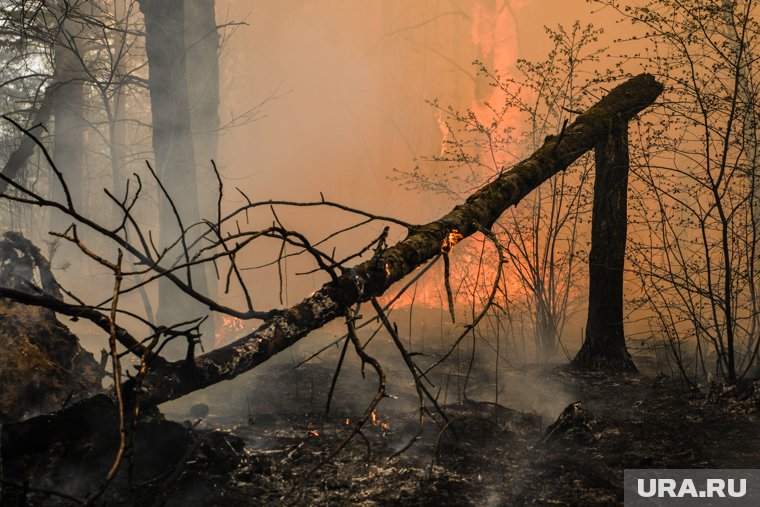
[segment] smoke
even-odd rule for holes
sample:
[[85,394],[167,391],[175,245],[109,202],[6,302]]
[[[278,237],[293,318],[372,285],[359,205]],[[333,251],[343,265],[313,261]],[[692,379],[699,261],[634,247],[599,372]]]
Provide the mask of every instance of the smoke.
[[[417,158],[438,155],[443,137],[435,109],[425,102],[436,99],[442,107],[468,108],[475,99],[479,85],[471,62],[482,55],[482,48],[472,38],[473,17],[481,2],[462,2],[444,6],[431,2],[320,2],[293,2],[281,7],[270,6],[249,13],[249,2],[230,1],[228,11],[218,10],[231,18],[245,18],[248,24],[229,37],[222,62],[222,122],[271,95],[278,97],[264,104],[265,118],[222,133],[219,162],[224,176],[257,198],[279,198],[295,200],[317,200],[321,191],[327,198],[376,213],[392,215],[414,223],[428,222],[452,206],[453,199],[402,188],[392,177],[394,169],[411,170]],[[284,213],[288,224],[318,237],[326,223],[333,229],[342,224],[334,214]],[[304,277],[290,281],[289,293],[308,294],[319,282]],[[355,248],[360,235],[349,235],[337,248],[344,251]],[[514,45],[512,40],[500,41],[492,30],[492,52]],[[401,238],[404,231],[393,229],[391,241]],[[514,58],[501,60],[499,65],[512,65]],[[510,17],[505,10],[498,19]]]

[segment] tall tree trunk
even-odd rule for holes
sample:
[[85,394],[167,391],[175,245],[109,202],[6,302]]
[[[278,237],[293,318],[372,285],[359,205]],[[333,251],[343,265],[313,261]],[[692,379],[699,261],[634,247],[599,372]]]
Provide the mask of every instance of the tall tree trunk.
[[[56,166],[65,178],[73,207],[82,214],[87,212],[87,191],[85,145],[85,134],[87,126],[85,119],[85,71],[83,64],[84,41],[81,35],[83,28],[80,22],[67,18],[67,5],[62,1],[58,1],[51,9],[60,21],[59,31],[53,51],[54,57],[54,72],[51,92],[53,96],[52,111],[54,122],[52,155]],[[86,264],[77,247],[63,240],[57,251],[56,260],[70,267],[69,274],[73,277],[78,277],[84,274]],[[71,225],[71,219],[56,210],[52,210],[49,217],[49,225],[52,230],[62,232]],[[65,202],[65,192],[51,170],[49,174],[50,188],[50,197],[57,202]],[[84,238],[89,239],[84,230]]]
[[[193,142],[199,186],[199,208],[202,217],[212,217],[216,215],[217,201],[217,180],[210,163],[217,160],[220,122],[219,114],[220,96],[219,56],[220,42],[215,13],[215,0],[185,0],[185,26],[187,87]],[[205,271],[209,281],[207,296],[216,297],[214,270],[210,265]],[[209,335],[209,346],[213,337],[213,321],[209,321],[204,329],[205,335]]]
[[[215,0],[185,0],[185,34],[187,62],[186,73],[191,126],[193,135],[195,153],[198,164],[213,179],[213,174],[210,168],[210,161],[217,159],[218,145],[220,91],[219,84],[219,54],[220,44],[215,15]],[[216,199],[212,198],[214,204]]]
[[[760,277],[760,261],[757,254],[760,249],[760,139],[758,133],[760,126],[760,114],[758,103],[758,85],[752,69],[752,51],[747,45],[751,43],[746,39],[745,28],[737,25],[743,21],[735,13],[748,7],[747,3],[733,0],[722,0],[721,6],[726,27],[726,34],[737,71],[735,75],[737,82],[736,90],[741,113],[741,142],[744,148],[751,184],[750,190],[751,208],[751,251],[749,268],[750,272],[751,288],[754,298],[752,312],[752,334],[747,345],[747,359],[760,365],[760,355],[752,356],[757,349],[760,338],[760,291],[755,284]],[[729,356],[728,360],[733,365],[727,366],[729,378],[735,378],[736,374],[733,358]]]
[[631,371],[636,370],[626,347],[623,320],[623,282],[627,226],[627,199],[629,164],[627,122],[614,121],[607,134],[595,147],[595,176],[592,218],[592,235],[589,259],[589,305],[585,339],[581,349],[572,362],[575,367],[583,369],[601,369]]
[[[85,198],[84,193],[85,153],[84,84],[84,71],[76,40],[78,26],[68,19],[64,18],[54,51],[54,63],[53,92],[55,96],[52,107],[52,113],[54,117],[54,132],[53,153],[54,161],[66,180],[74,207],[80,212],[84,212]],[[54,212],[51,217],[51,227],[55,230],[63,230],[69,225],[70,219]],[[51,173],[51,193],[53,198],[63,202],[64,191]]]
[[[126,190],[126,184],[128,176],[126,160],[127,134],[125,126],[125,103],[127,99],[127,92],[123,81],[127,75],[125,62],[128,58],[127,54],[121,51],[116,54],[115,69],[115,80],[112,97],[105,96],[102,98],[109,123],[109,153],[111,161],[112,177],[112,185],[116,196],[122,197]],[[117,27],[128,25],[126,0],[114,0],[113,5],[115,22]],[[115,40],[114,47],[119,48],[126,47],[126,34],[117,32],[113,35]],[[121,217],[121,213],[114,207],[115,217],[118,221]]]
[[[198,200],[197,178],[188,93],[185,46],[185,0],[140,0],[140,7],[145,19],[145,41],[148,60],[153,132],[152,139],[156,170],[164,186],[172,197],[183,226],[187,227],[197,222],[200,216]],[[159,283],[159,298],[157,314],[157,321],[165,325],[187,320],[205,313],[205,308],[196,303],[181,304],[186,300],[170,281],[162,277]],[[160,246],[165,249],[179,237],[180,229],[174,212],[168,199],[160,195],[159,209]],[[193,287],[203,293],[207,293],[207,281],[203,267],[192,269],[189,276]],[[183,262],[181,244],[174,247],[165,262],[172,264],[176,261]]]

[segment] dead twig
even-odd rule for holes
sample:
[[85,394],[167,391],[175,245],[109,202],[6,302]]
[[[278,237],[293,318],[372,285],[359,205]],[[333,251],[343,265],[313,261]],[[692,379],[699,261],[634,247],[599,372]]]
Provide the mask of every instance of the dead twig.
[[362,428],[371,417],[376,408],[385,395],[386,385],[386,378],[384,370],[378,361],[373,357],[367,354],[356,334],[356,330],[354,324],[355,316],[351,314],[350,309],[345,312],[346,323],[349,338],[363,363],[369,363],[377,373],[378,377],[378,389],[376,394],[363,414],[340,444],[315,466],[306,474],[306,478],[311,476],[336,456],[353,438]]
[[119,469],[126,446],[126,431],[124,402],[121,381],[121,366],[117,349],[116,328],[115,322],[118,303],[120,286],[122,281],[121,265],[124,253],[119,249],[116,264],[103,259],[102,264],[112,269],[114,273],[114,296],[112,302],[110,317],[111,328],[109,338],[110,355],[111,355],[115,391],[117,403],[119,426],[119,442],[117,452],[111,467],[100,485],[86,500],[85,505],[92,505],[103,493]]

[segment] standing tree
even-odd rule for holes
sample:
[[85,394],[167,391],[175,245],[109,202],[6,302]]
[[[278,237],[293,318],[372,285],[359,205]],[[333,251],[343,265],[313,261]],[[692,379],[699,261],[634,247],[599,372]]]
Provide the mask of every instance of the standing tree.
[[623,285],[627,227],[627,200],[629,163],[627,123],[613,121],[607,135],[595,147],[595,170],[594,201],[592,215],[591,249],[589,256],[589,302],[585,339],[580,350],[572,362],[576,368],[632,371],[636,369],[627,350],[623,322]]
[[655,0],[641,6],[615,0],[600,1],[614,8],[642,30],[652,49],[645,59],[639,54],[632,55],[646,70],[658,76],[666,85],[666,99],[656,121],[644,123],[632,135],[632,175],[636,178],[631,208],[631,264],[640,282],[642,296],[633,301],[651,325],[652,334],[662,336],[680,372],[687,378],[716,375],[733,384],[751,367],[760,347],[760,324],[757,202],[757,116],[760,81],[754,73],[760,48],[760,25],[757,14],[757,3],[750,0],[725,1],[721,0],[668,2]]
[[[199,223],[200,217],[198,189],[188,86],[185,24],[186,0],[140,0],[140,8],[145,18],[145,42],[148,61],[152,120],[152,138],[157,174],[163,186],[159,195],[159,220],[161,256],[167,266],[188,261],[193,253],[188,250],[188,243],[194,242],[193,232],[186,239],[184,228]],[[206,311],[202,306],[194,305],[189,309],[178,304],[178,292],[170,280],[162,279],[159,284],[159,295],[157,321],[162,322],[177,322]],[[205,270],[198,266],[189,266],[184,270],[187,285],[204,294],[209,293]]]
[[[53,155],[59,168],[65,175],[70,185],[71,199],[76,207],[82,209],[85,202],[84,195],[86,170],[85,157],[85,83],[84,54],[86,42],[86,25],[79,19],[74,19],[69,15],[70,9],[65,1],[54,2],[51,8],[58,30],[55,40],[54,53],[54,65],[55,99],[53,107],[54,126],[53,143]],[[51,224],[54,229],[63,230],[68,226],[68,217],[55,213],[51,217]],[[51,190],[56,200],[63,198],[63,189],[56,184]]]

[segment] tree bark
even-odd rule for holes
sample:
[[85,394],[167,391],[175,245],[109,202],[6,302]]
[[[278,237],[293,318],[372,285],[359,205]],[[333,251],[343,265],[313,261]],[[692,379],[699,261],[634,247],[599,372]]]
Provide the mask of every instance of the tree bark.
[[[196,163],[196,172],[199,183],[199,202],[200,216],[211,217],[216,215],[218,183],[211,164],[217,160],[220,123],[219,111],[220,101],[220,85],[219,62],[220,41],[215,14],[215,0],[185,0],[185,41],[187,66],[186,70],[190,119]],[[204,270],[209,281],[205,295],[215,299],[218,293],[214,283],[215,273],[211,265]],[[210,319],[204,326],[205,346],[213,349],[214,321]]]
[[[185,0],[141,0],[139,4],[145,20],[145,40],[149,71],[148,83],[150,92],[152,117],[152,140],[157,174],[173,199],[185,227],[198,222],[200,217],[195,158],[192,132],[186,67],[185,24]],[[189,315],[197,316],[206,312],[205,308],[195,302],[181,303],[186,300],[170,281],[164,278],[159,281],[159,297],[157,321],[166,325],[186,320]],[[167,198],[159,196],[159,211],[160,247],[166,248],[179,236],[180,230],[174,212]],[[201,293],[207,293],[208,286],[204,267],[195,267],[191,270],[192,286]],[[172,263],[182,252],[175,248],[167,261]]]
[[572,363],[574,367],[581,369],[627,371],[637,371],[626,348],[623,320],[623,282],[627,227],[627,199],[629,164],[627,122],[613,121],[607,134],[595,147],[595,173],[591,249],[589,256],[589,298],[587,324],[584,343]]

